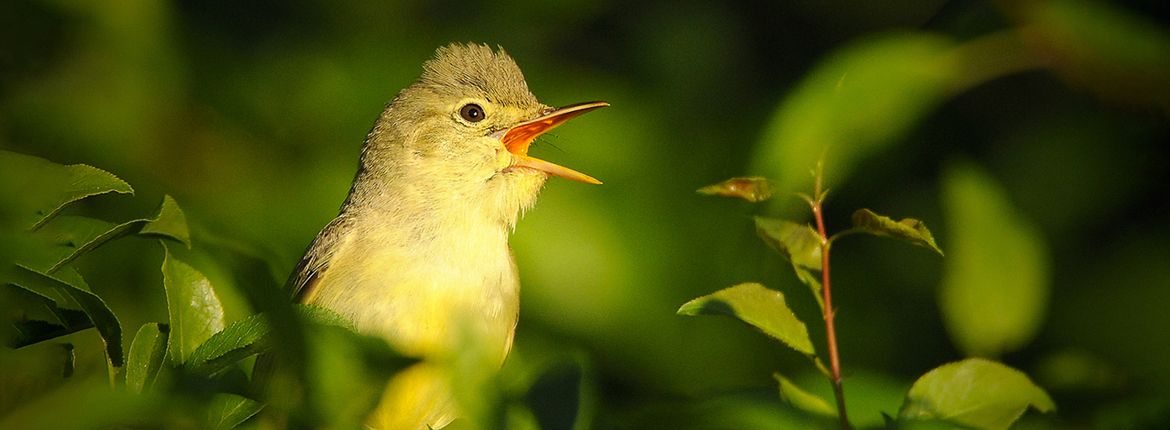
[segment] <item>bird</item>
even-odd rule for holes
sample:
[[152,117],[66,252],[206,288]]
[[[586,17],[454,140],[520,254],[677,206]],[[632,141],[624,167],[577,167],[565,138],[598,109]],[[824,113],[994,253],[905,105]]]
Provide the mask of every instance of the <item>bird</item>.
[[507,240],[525,211],[532,207],[550,175],[595,185],[602,182],[581,172],[528,155],[528,149],[537,137],[574,117],[610,105],[600,100],[554,108],[541,103],[530,91],[519,67],[503,48],[471,43],[455,43],[438,48],[416,81],[400,91],[386,106],[365,138],[355,179],[336,217],[318,232],[286,284],[294,302],[326,307],[352,322],[357,332],[383,338],[398,351],[421,360],[391,378],[378,405],[365,424],[371,429],[440,429],[461,414],[452,393],[450,363],[467,351],[480,351],[487,366],[501,366],[511,348],[519,313],[519,281],[517,266]]

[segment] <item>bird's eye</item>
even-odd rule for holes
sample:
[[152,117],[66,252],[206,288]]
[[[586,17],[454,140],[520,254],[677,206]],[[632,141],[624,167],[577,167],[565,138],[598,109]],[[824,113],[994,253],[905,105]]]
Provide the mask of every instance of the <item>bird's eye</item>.
[[461,107],[459,112],[462,118],[467,121],[472,123],[481,121],[485,118],[485,114],[481,106],[473,103],[469,103]]

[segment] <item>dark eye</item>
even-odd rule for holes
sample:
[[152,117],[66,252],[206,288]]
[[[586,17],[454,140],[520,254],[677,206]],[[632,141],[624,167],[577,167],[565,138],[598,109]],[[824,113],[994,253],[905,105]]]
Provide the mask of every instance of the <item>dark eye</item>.
[[485,118],[485,114],[481,106],[471,103],[461,107],[459,112],[462,118],[467,121],[472,123],[481,121]]

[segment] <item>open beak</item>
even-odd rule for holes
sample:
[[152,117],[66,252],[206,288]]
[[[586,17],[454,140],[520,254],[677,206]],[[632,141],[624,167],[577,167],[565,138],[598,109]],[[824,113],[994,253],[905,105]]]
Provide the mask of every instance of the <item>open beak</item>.
[[594,184],[602,184],[599,180],[580,172],[546,161],[526,155],[531,144],[537,137],[571,119],[587,112],[600,108],[609,106],[608,102],[596,101],[575,104],[558,109],[550,113],[534,119],[517,124],[506,131],[501,139],[506,148],[513,156],[511,167],[525,167],[541,171],[553,175],[576,181]]

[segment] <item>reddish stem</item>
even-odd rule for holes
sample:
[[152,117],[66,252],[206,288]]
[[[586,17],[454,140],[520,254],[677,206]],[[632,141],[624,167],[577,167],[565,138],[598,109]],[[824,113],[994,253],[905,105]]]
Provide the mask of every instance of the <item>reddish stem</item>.
[[831,379],[835,396],[842,430],[847,430],[851,428],[847,416],[841,373],[841,369],[834,322],[835,313],[832,303],[830,276],[830,241],[826,231],[823,214],[822,170],[820,165],[818,165],[815,184],[815,199],[809,201],[817,226],[817,230],[821,240],[822,274],[823,317],[825,324],[830,363]]

